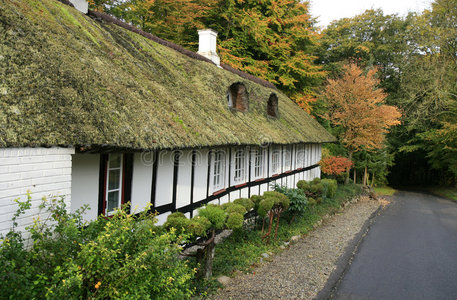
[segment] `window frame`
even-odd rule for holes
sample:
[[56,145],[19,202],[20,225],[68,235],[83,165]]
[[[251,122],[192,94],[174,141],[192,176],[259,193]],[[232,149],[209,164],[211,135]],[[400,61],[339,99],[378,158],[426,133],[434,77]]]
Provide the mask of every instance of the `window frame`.
[[[272,176],[276,176],[280,174],[281,174],[282,162],[282,150],[280,146],[272,146],[271,151],[271,172]],[[275,161],[275,156],[277,159],[276,163]]]
[[[264,149],[259,147],[257,148],[252,149],[251,154],[251,176],[253,180],[257,180],[265,178],[266,164],[266,154],[265,156],[266,150]],[[261,164],[257,164],[258,161]]]
[[[236,186],[241,185],[246,183],[248,179],[247,178],[248,173],[247,162],[248,162],[247,155],[248,151],[244,148],[234,148],[231,152],[231,168],[230,181],[231,185],[235,185]],[[238,176],[236,175],[238,171]]]
[[[214,193],[224,189],[225,188],[226,168],[226,151],[222,149],[218,149],[220,150],[215,150],[211,152],[211,170],[210,174],[211,184],[211,191]],[[217,185],[215,180],[216,176],[216,175],[219,177],[219,178]],[[218,168],[216,166],[216,158],[218,158],[217,162],[220,164]],[[218,174],[216,174],[216,170],[217,168],[218,170]],[[217,157],[220,155],[220,158]]]
[[[124,154],[120,153],[110,153],[106,155],[105,170],[104,169],[105,177],[104,183],[103,206],[103,215],[109,217],[114,215],[116,209],[120,209],[124,203],[125,179],[125,161]],[[110,171],[114,170],[119,170],[119,181],[118,188],[109,190],[109,185]],[[118,191],[117,207],[111,211],[108,211],[108,201],[109,193],[114,191]],[[120,161],[119,167],[110,168],[110,158],[112,154],[116,154],[120,155],[121,160]]]

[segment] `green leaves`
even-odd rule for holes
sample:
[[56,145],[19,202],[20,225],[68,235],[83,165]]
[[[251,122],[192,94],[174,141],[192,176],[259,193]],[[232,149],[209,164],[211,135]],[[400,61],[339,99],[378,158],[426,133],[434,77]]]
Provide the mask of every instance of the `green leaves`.
[[[183,261],[176,259],[186,235],[178,235],[175,230],[166,232],[157,227],[155,217],[146,211],[135,218],[124,210],[118,210],[112,218],[103,217],[91,222],[85,227],[80,226],[84,209],[68,214],[63,197],[53,198],[45,200],[42,206],[50,218],[37,222],[27,230],[31,233],[32,245],[30,249],[25,246],[21,234],[11,230],[0,245],[0,299],[65,298],[77,299],[82,298],[105,299],[109,298],[156,299],[166,299],[187,298],[192,295],[191,281],[195,272]],[[24,205],[20,205],[18,213],[24,212]],[[204,224],[203,219],[198,219],[198,223]]]

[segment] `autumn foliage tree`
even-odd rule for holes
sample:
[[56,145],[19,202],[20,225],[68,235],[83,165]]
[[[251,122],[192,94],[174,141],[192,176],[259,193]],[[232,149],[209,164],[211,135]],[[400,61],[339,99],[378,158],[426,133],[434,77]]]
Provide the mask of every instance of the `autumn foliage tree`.
[[266,1],[258,0],[219,0],[218,9],[213,11],[214,15],[206,21],[207,26],[219,32],[220,44],[219,51],[223,62],[233,67],[272,82],[298,104],[306,110],[310,111],[310,103],[314,101],[316,96],[314,88],[321,84],[326,74],[321,67],[313,62],[317,58],[313,55],[317,46],[319,36],[313,26],[314,22],[309,13],[309,1],[287,0]]
[[[330,79],[323,93],[323,97],[327,107],[327,112],[323,115],[334,126],[339,127],[340,132],[339,137],[340,141],[348,151],[349,159],[352,160],[353,153],[362,150],[372,150],[382,148],[384,139],[389,127],[400,124],[401,113],[396,107],[383,104],[387,94],[377,88],[379,81],[375,76],[377,70],[371,69],[365,75],[361,68],[354,64],[345,65],[343,75],[339,78],[334,80]],[[346,182],[349,180],[349,168],[348,170]]]
[[350,168],[352,165],[352,161],[349,159],[345,157],[341,156],[329,156],[324,158],[319,162],[319,164],[322,172],[327,175],[336,176],[340,175]]

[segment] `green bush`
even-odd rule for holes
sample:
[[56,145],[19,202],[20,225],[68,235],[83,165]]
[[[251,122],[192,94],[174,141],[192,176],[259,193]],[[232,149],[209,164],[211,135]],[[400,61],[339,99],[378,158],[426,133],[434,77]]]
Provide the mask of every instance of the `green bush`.
[[212,205],[210,204],[198,209],[198,215],[202,217],[204,217],[211,223],[211,227],[217,230],[222,229],[223,229],[225,224],[226,218],[226,214],[224,210],[218,205]]
[[263,197],[259,195],[254,195],[252,196],[251,196],[250,200],[251,200],[254,206],[253,209],[256,211],[258,211],[259,205],[260,203],[263,199]]
[[245,198],[241,198],[234,200],[233,203],[236,204],[242,205],[246,210],[246,212],[248,212],[254,208],[254,204],[252,200],[251,202],[251,199]]
[[308,201],[304,192],[302,189],[292,189],[285,186],[274,185],[274,190],[280,193],[285,195],[290,201],[290,205],[288,211],[291,216],[290,223],[298,216],[302,216],[304,214],[306,207]]
[[290,202],[288,197],[287,196],[276,191],[266,191],[268,192],[264,192],[263,197],[266,199],[273,199],[274,203],[274,206],[280,206],[283,210],[287,210],[289,208]]
[[267,214],[272,208],[275,202],[273,198],[269,197],[270,198],[265,198],[263,199],[259,202],[257,212],[259,216],[264,217],[267,215]]
[[235,213],[231,213],[227,218],[226,224],[227,228],[232,229],[238,229],[242,228],[244,221],[244,216],[243,214]]
[[233,203],[226,203],[226,205],[224,207],[225,212],[229,215],[233,213],[235,213],[243,215],[246,213],[246,208],[242,205],[231,202]]
[[[145,211],[136,218],[119,209],[112,218],[100,218],[87,224],[81,222],[84,209],[68,214],[63,198],[53,198],[43,202],[42,208],[49,214],[48,222],[35,221],[34,225],[28,228],[33,244],[28,250],[24,245],[24,240],[21,234],[15,231],[15,227],[3,238],[0,247],[0,299],[73,298],[96,299],[118,298],[171,299],[191,297],[193,290],[190,286],[195,272],[183,261],[176,258],[181,249],[180,244],[184,242],[185,235],[178,236],[175,231],[165,232],[155,225],[156,219]],[[177,214],[175,219],[182,219]]]
[[179,235],[185,233],[189,235],[189,237],[194,238],[206,235],[206,231],[209,229],[211,224],[207,218],[198,216],[189,220],[183,213],[179,212],[174,212],[167,217],[167,221],[163,225],[165,229],[171,230],[173,227]]
[[335,197],[338,186],[337,181],[334,179],[322,179],[321,182],[324,186],[326,191],[326,198],[327,198],[331,199]]
[[[336,180],[332,179],[324,179],[316,178],[311,181],[306,181],[302,180],[297,183],[297,187],[302,190],[303,190],[310,204],[317,203],[321,203],[325,199],[332,199],[335,197],[337,188],[338,188]],[[311,201],[312,198],[315,201]]]

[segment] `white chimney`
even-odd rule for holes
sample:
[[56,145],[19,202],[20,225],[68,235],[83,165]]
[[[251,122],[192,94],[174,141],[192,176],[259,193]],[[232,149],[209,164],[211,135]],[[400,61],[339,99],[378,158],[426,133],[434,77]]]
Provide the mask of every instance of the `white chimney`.
[[202,30],[198,30],[199,38],[199,48],[197,53],[209,59],[215,63],[219,68],[220,66],[220,59],[216,52],[217,40],[216,42],[217,37],[217,33],[213,30],[209,29],[204,29]]
[[88,12],[88,2],[85,0],[69,0],[73,5],[76,9],[85,14],[89,13]]

